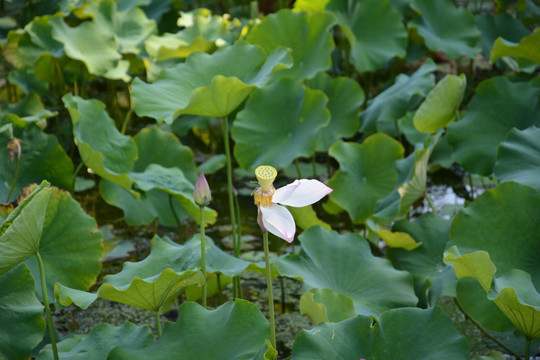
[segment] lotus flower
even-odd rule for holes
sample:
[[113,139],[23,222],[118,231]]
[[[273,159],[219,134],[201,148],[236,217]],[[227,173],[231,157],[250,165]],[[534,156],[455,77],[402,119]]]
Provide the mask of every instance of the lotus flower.
[[263,232],[268,231],[290,243],[294,240],[296,227],[294,219],[292,215],[287,208],[278,204],[296,207],[302,207],[312,204],[316,202],[333,191],[333,190],[317,180],[307,179],[296,180],[292,183],[280,188],[276,190],[273,186],[273,182],[277,175],[277,170],[270,166],[263,165],[256,168],[255,173],[260,187],[255,190],[254,195],[254,199],[258,209],[258,222]]

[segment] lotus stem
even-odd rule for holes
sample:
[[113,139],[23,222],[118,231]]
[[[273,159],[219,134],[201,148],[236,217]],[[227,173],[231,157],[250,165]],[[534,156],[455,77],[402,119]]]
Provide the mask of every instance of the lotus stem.
[[425,192],[425,197],[434,214],[437,215],[437,212],[434,204],[432,200],[428,194],[426,193]]
[[530,352],[531,338],[527,337],[526,337],[525,348],[525,359],[528,360],[530,359]]
[[130,102],[130,106],[128,111],[125,117],[121,131],[121,134],[125,134],[127,130],[127,128],[131,120],[132,114],[134,110],[134,103],[132,95],[132,90],[130,85],[128,85],[128,89]]
[[53,354],[55,360],[59,359],[56,341],[53,321],[49,303],[48,299],[46,282],[45,273],[43,262],[41,256],[37,250],[35,254],[36,256],[40,273],[40,278],[42,291],[42,295],[46,313],[47,321]]
[[19,166],[19,160],[18,156],[16,156],[14,157],[15,161],[15,172],[14,179],[9,191],[6,201],[6,203],[8,203],[14,189],[18,180]]
[[[235,206],[237,218],[237,243],[235,247],[234,246],[235,251],[235,255],[238,259],[240,257],[241,245],[242,234],[241,215],[240,208],[237,191],[233,191]],[[242,292],[240,280],[240,276],[235,276],[233,280],[235,281],[234,286],[237,290],[237,297],[242,298]]]
[[160,311],[159,309],[155,311],[155,316],[156,326],[158,338],[160,338],[162,334],[161,322],[160,317]]
[[205,231],[204,210],[204,206],[200,206],[200,219],[201,253],[201,268],[203,275],[202,295],[201,302],[203,307],[206,308],[207,292],[207,284],[206,279],[207,275],[206,268],[206,259],[205,236]]
[[[237,230],[236,221],[233,197],[232,174],[232,163],[229,144],[228,124],[228,120],[225,118],[220,118],[222,129],[224,141],[225,153],[226,157],[227,179],[229,206],[230,215],[232,230],[232,241],[235,255],[239,251],[238,247],[239,247],[236,234],[236,228]],[[239,296],[239,289],[237,286],[233,286],[233,295],[235,298]]]
[[299,178],[303,178],[303,176],[302,176],[299,164],[298,159],[296,159],[294,160],[297,172]]
[[178,216],[174,207],[173,198],[173,197],[170,193],[169,195],[169,206],[172,213],[174,217],[177,224],[178,230],[180,233],[181,224],[180,220]]
[[268,233],[266,230],[263,234],[263,243],[265,260],[266,274],[267,287],[268,297],[268,301],[270,326],[271,338],[272,346],[277,350],[276,343],[275,325],[274,304],[273,298],[272,283],[271,270],[269,256]]

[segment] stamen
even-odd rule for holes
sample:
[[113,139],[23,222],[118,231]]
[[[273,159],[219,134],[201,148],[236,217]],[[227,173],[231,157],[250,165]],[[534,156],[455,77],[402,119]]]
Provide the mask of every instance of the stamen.
[[254,193],[254,201],[255,205],[259,206],[264,206],[266,207],[271,205],[272,203],[273,194],[275,193],[275,188],[271,187],[268,191],[264,192],[263,192],[261,188],[257,188]]

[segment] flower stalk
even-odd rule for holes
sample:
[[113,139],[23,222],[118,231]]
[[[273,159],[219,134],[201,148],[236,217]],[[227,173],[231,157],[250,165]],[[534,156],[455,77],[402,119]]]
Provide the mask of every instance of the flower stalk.
[[206,257],[205,232],[204,207],[210,204],[211,198],[211,191],[209,187],[208,183],[202,171],[194,188],[194,198],[195,202],[199,205],[200,209],[200,225],[201,247],[201,270],[203,274],[203,279],[201,300],[202,306],[206,308],[207,292],[207,285],[206,278],[207,274],[206,269]]
[[40,277],[42,292],[43,300],[45,307],[47,321],[53,354],[55,360],[59,359],[56,341],[53,321],[49,303],[48,299],[46,283],[45,272],[43,262],[41,257],[38,251],[36,251],[35,255],[37,259],[38,264],[40,273]]
[[270,263],[269,256],[268,231],[263,231],[263,242],[265,262],[266,272],[265,271],[267,284],[268,302],[269,312],[270,326],[271,338],[272,346],[276,349],[275,319],[274,308],[273,292],[272,287],[272,280]]

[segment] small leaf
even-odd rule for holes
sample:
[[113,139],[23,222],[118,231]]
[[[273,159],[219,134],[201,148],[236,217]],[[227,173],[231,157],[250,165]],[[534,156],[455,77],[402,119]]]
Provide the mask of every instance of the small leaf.
[[392,248],[402,248],[408,251],[413,250],[422,245],[416,242],[408,233],[400,232],[394,232],[387,230],[374,230],[388,246]]
[[490,59],[492,63],[504,56],[510,56],[522,58],[536,63],[540,66],[540,50],[538,46],[540,39],[540,28],[536,28],[531,34],[522,38],[518,44],[507,41],[499,37],[495,42],[491,51],[491,57]]
[[330,289],[318,289],[314,288],[304,294],[300,299],[300,311],[302,315],[307,315],[317,324],[324,322],[339,322],[357,315],[352,299],[343,294],[337,293]]

